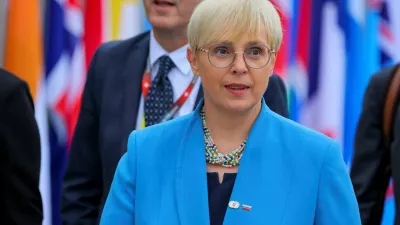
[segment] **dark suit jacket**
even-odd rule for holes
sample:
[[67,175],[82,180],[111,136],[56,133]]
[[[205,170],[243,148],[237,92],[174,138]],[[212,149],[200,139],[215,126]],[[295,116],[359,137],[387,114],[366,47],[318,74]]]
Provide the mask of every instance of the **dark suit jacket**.
[[[63,224],[97,224],[109,191],[117,164],[121,157],[127,150],[128,135],[135,129],[141,93],[141,83],[149,50],[150,34],[147,32],[131,39],[107,43],[101,46],[95,53],[90,66],[83,95],[81,110],[73,138],[66,172],[63,183],[62,202],[62,216]],[[269,87],[265,95],[266,102],[272,110],[286,117],[288,116],[286,93],[284,83],[275,75],[270,78]],[[203,93],[200,89],[197,100],[201,99]]]
[[[388,185],[390,176],[393,176],[394,184],[394,190],[396,198],[396,205],[399,206],[400,188],[399,184],[400,180],[400,165],[398,161],[400,158],[400,115],[396,115],[394,133],[395,140],[392,144],[391,149],[387,149],[384,147],[382,126],[383,122],[383,109],[387,91],[394,71],[394,67],[390,67],[382,70],[372,76],[366,91],[364,98],[363,106],[356,133],[355,140],[355,151],[353,161],[351,167],[351,177],[357,198],[363,225],[380,225],[384,206],[385,195]],[[396,212],[396,225],[400,224],[399,219]],[[400,110],[396,111],[400,114]]]
[[0,178],[1,182],[0,189],[0,223],[9,225],[42,224],[43,214],[41,196],[39,190],[40,164],[41,154],[39,133],[34,114],[33,102],[29,92],[27,84],[12,74],[0,69]]

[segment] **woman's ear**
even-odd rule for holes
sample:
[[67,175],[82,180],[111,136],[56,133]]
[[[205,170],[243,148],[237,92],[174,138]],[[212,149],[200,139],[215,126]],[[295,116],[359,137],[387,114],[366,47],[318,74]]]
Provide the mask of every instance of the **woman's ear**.
[[273,54],[271,57],[271,61],[269,62],[270,64],[269,76],[272,76],[274,72],[275,65],[277,54],[278,53]]
[[190,45],[187,49],[187,59],[189,62],[191,66],[192,71],[195,76],[199,76],[198,64],[198,60],[196,56],[196,50],[191,49]]

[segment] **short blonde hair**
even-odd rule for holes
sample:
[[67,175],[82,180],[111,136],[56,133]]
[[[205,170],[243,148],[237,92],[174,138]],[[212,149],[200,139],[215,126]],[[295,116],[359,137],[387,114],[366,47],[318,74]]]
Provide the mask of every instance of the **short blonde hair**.
[[225,40],[236,41],[244,35],[251,35],[251,37],[255,37],[259,35],[261,26],[265,26],[267,33],[267,43],[272,50],[278,51],[282,41],[282,27],[279,15],[273,4],[268,0],[203,0],[195,9],[191,17],[188,27],[188,41],[192,49],[216,42]]

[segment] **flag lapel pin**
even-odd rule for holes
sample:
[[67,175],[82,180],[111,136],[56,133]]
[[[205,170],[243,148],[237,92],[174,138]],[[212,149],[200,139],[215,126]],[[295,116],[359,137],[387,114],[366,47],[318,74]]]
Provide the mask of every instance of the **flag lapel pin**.
[[251,211],[252,207],[253,206],[243,204],[242,206],[242,210],[249,211]]

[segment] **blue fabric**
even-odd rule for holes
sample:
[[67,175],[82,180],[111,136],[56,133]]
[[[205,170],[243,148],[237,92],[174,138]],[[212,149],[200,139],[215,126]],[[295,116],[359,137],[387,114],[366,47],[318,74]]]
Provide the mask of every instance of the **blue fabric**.
[[150,126],[155,124],[159,122],[166,113],[172,108],[173,102],[173,92],[172,85],[168,78],[168,74],[175,65],[169,56],[163,56],[159,58],[160,66],[156,76],[152,82],[149,91],[148,95],[145,101],[145,118],[146,126]]
[[[239,202],[240,208],[227,208],[224,221],[224,225],[240,225],[244,224],[259,225],[270,224],[291,225],[295,224],[308,225],[361,225],[358,206],[351,182],[337,142],[323,135],[282,117],[271,111],[263,101],[262,109],[250,132],[230,200]],[[210,225],[204,137],[199,113],[202,103],[201,101],[194,112],[176,119],[132,132],[128,142],[128,152],[124,154],[118,165],[110,192],[103,211],[100,224],[105,225],[123,224],[140,225],[172,224],[177,225]],[[250,212],[241,208],[243,204],[251,206]]]

